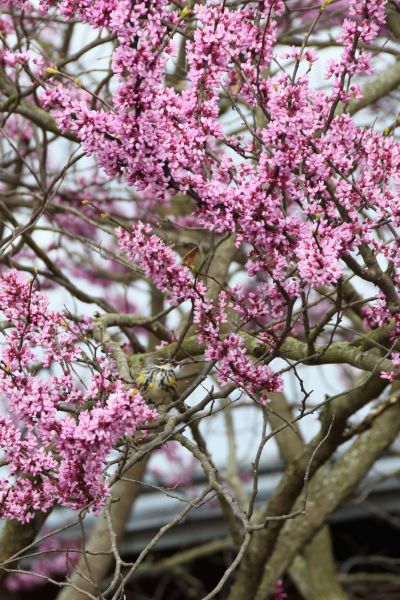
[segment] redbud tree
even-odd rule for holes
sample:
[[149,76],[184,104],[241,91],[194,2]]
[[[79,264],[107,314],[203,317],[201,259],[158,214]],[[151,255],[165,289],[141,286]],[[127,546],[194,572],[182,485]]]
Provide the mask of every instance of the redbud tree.
[[[149,573],[158,579],[177,572],[184,597],[237,600],[283,598],[285,577],[308,599],[350,597],[337,576],[327,520],[361,486],[366,474],[395,441],[400,425],[399,387],[400,159],[396,90],[400,83],[398,2],[368,0],[207,0],[185,4],[163,0],[3,0],[0,21],[0,99],[1,103],[0,226],[1,395],[0,576],[6,586],[24,576],[55,583],[59,600],[135,597],[135,587]],[[188,486],[188,473],[176,478],[179,511],[133,559],[120,553],[124,530],[139,492],[156,481],[158,491],[171,495],[170,486],[156,475],[163,451],[169,460],[189,464],[197,483]],[[167,566],[151,557],[160,538],[194,511],[217,505],[226,525],[226,537],[173,554]],[[142,395],[135,378],[141,368],[171,362],[177,376],[176,391],[157,403]],[[218,582],[200,581],[193,596],[191,562],[224,550],[225,563]],[[279,450],[283,471],[267,502],[258,489],[271,446]],[[63,531],[49,530],[46,521],[58,511],[69,516]],[[214,421],[224,433],[216,450],[207,432]],[[70,527],[79,533],[69,545],[63,536]],[[96,523],[85,530],[86,516]]]

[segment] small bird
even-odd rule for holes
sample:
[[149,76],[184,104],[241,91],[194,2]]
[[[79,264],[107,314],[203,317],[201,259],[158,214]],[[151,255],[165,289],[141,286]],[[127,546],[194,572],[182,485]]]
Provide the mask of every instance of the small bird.
[[141,369],[133,376],[134,380],[138,387],[139,391],[144,398],[156,405],[160,405],[167,400],[175,397],[176,393],[176,375],[172,363],[163,363],[165,364],[155,365]]

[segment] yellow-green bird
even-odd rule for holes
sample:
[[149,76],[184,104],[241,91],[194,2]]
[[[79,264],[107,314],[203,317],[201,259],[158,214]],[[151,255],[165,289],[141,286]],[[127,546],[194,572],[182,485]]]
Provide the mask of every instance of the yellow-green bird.
[[165,364],[155,365],[141,369],[134,376],[134,380],[142,396],[146,399],[155,404],[161,404],[167,400],[173,398],[176,394],[176,375],[171,363],[163,363]]

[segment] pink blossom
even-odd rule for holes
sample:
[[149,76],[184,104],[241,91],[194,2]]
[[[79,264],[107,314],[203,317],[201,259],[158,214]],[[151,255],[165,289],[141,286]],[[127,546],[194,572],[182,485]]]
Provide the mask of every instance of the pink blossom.
[[[156,417],[156,412],[150,409],[135,389],[128,389],[116,374],[114,366],[108,357],[97,357],[98,371],[90,374],[86,390],[82,389],[71,366],[84,358],[82,343],[90,333],[90,326],[82,324],[78,327],[63,315],[49,309],[47,298],[36,290],[34,280],[28,281],[14,270],[0,276],[0,312],[11,323],[4,335],[0,363],[0,393],[10,416],[0,418],[0,446],[6,462],[0,484],[0,513],[3,518],[13,518],[22,522],[29,521],[37,510],[46,511],[56,503],[76,509],[91,505],[96,512],[101,508],[108,493],[107,485],[104,480],[104,470],[107,458],[119,438],[134,434],[137,428]],[[39,357],[44,368],[50,367],[59,374],[32,374],[32,365],[37,364]]]

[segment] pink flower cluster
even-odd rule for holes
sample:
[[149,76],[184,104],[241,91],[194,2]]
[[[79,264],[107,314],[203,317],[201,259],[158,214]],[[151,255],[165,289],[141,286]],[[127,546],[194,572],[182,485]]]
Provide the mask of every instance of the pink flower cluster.
[[243,339],[239,335],[232,333],[225,337],[222,342],[209,346],[205,353],[205,359],[212,361],[219,361],[218,372],[220,384],[233,383],[242,388],[247,392],[253,396],[261,392],[261,400],[266,402],[269,392],[276,392],[283,391],[283,387],[281,378],[273,373],[263,364],[257,365],[253,364],[249,358],[244,347]]
[[385,371],[381,372],[381,377],[390,381],[394,381],[399,378],[400,370],[400,353],[398,352],[392,352],[390,355],[390,359],[392,363],[395,370],[390,372]]
[[[85,354],[84,347],[89,341],[90,330],[84,325],[76,326],[60,313],[49,310],[47,298],[36,290],[34,280],[27,281],[15,270],[0,276],[0,309],[3,319],[3,340],[0,362],[0,393],[7,415],[0,417],[0,448],[4,458],[3,475],[0,481],[0,517],[29,521],[36,511],[46,511],[57,503],[76,509],[91,505],[96,512],[101,508],[108,493],[104,472],[106,460],[118,439],[135,433],[137,427],[156,417],[155,411],[150,410],[136,390],[127,390],[117,374],[112,360],[106,356]],[[93,372],[76,377],[74,365],[80,368],[86,364],[93,364]],[[85,388],[80,382],[87,379]]]
[[175,255],[172,249],[164,244],[162,240],[157,236],[152,233],[152,227],[139,221],[130,233],[120,228],[118,234],[120,245],[122,249],[126,250],[129,257],[133,262],[138,261],[145,275],[153,281],[154,285],[178,303],[193,297],[193,277],[188,267],[177,264]]
[[380,26],[385,23],[385,8],[386,0],[349,0],[349,14],[353,19],[344,19],[341,33],[337,41],[343,43],[344,47],[340,61],[328,60],[327,78],[335,76],[334,91],[338,98],[346,103],[352,96],[360,96],[360,86],[350,86],[349,90],[345,90],[345,81],[346,75],[349,79],[354,75],[362,73],[371,73],[370,54],[363,49],[356,49],[359,42],[370,44],[378,34]]
[[14,69],[19,66],[20,68],[28,64],[34,74],[38,76],[41,76],[43,72],[44,62],[43,57],[39,55],[35,55],[35,53],[30,50],[23,52],[14,52],[10,50],[2,50],[0,53],[0,65],[3,67],[8,67]]
[[274,593],[274,600],[287,600],[288,596],[284,590],[284,585],[282,580],[277,580],[276,585]]
[[352,229],[346,226],[339,227],[334,231],[325,223],[318,221],[313,232],[307,231],[300,240],[296,249],[296,256],[298,260],[298,266],[299,272],[303,280],[309,283],[313,287],[320,285],[327,285],[334,284],[342,274],[342,267],[339,261],[340,257],[344,249],[347,253],[352,247]]

